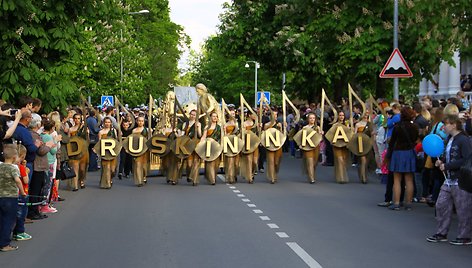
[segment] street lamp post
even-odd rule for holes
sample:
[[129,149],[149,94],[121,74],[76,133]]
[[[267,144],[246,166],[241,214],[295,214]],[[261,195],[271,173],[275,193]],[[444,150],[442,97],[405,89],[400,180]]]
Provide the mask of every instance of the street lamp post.
[[254,107],[257,107],[257,94],[258,90],[257,85],[257,69],[261,67],[257,61],[246,61],[245,67],[248,68],[249,68],[249,63],[254,63],[255,67],[255,91],[254,96],[255,98],[254,103]]
[[[123,53],[121,51],[120,68],[120,78],[121,92],[123,89],[124,71],[123,57]],[[149,12],[149,10],[141,10],[137,12],[128,12],[128,15],[139,15],[148,14]],[[123,42],[123,31],[124,30],[120,29],[120,41]]]

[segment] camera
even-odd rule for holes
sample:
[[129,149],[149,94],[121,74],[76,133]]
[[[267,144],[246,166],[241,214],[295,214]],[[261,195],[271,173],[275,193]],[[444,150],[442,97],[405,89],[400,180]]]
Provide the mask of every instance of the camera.
[[10,112],[10,116],[13,117],[14,117],[16,113],[18,110],[19,109],[11,109]]

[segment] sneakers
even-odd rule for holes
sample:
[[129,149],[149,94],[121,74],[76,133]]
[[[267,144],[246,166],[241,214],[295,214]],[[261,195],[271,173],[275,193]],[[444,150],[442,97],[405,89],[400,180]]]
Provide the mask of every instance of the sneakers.
[[392,201],[388,201],[390,202],[381,202],[377,204],[377,206],[384,207],[390,207],[388,206],[392,205]]
[[46,205],[47,206],[43,206],[40,208],[40,212],[43,213],[57,213],[57,209],[54,208]]
[[[439,234],[435,234],[431,236],[426,239],[429,242],[435,243],[440,242],[447,242],[448,240],[447,241],[447,236],[445,235]],[[469,240],[470,242],[470,239]]]
[[24,241],[32,239],[32,236],[26,233],[20,233],[13,236],[13,238],[14,240],[19,241]]
[[449,242],[450,244],[455,245],[461,246],[466,245],[472,245],[472,242],[470,238],[456,238],[456,239]]
[[266,171],[262,168],[260,169],[259,170],[260,173],[264,173]]
[[400,205],[398,204],[393,204],[389,206],[388,209],[398,211],[400,210]]
[[13,251],[18,249],[18,246],[7,245],[7,246],[0,248],[0,251],[4,252]]

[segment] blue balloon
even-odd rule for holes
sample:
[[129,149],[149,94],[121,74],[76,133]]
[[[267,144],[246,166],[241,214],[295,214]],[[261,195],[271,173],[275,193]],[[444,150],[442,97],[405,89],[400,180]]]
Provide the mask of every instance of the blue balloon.
[[444,151],[444,142],[438,135],[434,134],[428,134],[423,140],[422,145],[424,152],[428,155],[432,157],[439,157]]

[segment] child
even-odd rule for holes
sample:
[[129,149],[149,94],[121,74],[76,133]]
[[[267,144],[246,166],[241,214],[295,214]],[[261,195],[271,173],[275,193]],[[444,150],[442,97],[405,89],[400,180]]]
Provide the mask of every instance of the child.
[[6,252],[9,251],[17,250],[19,247],[10,245],[12,232],[16,219],[18,207],[18,189],[20,192],[21,196],[27,196],[23,189],[18,168],[13,164],[16,162],[17,152],[16,145],[5,145],[3,152],[4,154],[5,162],[0,164],[0,217],[1,221],[0,228],[0,251]]
[[[19,199],[20,204],[18,208],[17,214],[17,218],[15,227],[13,231],[13,239],[19,241],[23,241],[28,240],[32,238],[32,236],[26,233],[25,230],[26,214],[27,216],[28,209],[27,205],[28,199],[26,196],[22,196],[20,195]],[[28,194],[28,184],[29,178],[25,159],[27,151],[25,147],[21,143],[18,147],[18,154],[17,165],[19,169],[22,184],[25,194]]]

